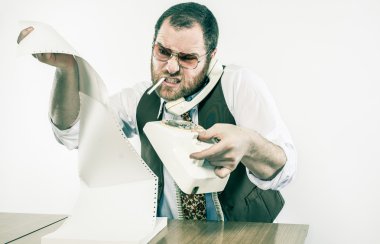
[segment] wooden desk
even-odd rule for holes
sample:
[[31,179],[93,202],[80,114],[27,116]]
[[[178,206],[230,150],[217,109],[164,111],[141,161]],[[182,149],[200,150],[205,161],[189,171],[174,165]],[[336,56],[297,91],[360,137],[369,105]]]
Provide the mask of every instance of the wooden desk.
[[[63,223],[67,216],[61,215],[32,214],[8,213],[0,213],[0,244],[11,242],[12,243],[40,243],[40,239],[42,236],[55,230]],[[33,240],[33,242],[21,241],[22,240]],[[20,242],[12,240],[18,239],[19,238]],[[47,233],[46,230],[51,230]]]
[[[304,243],[308,230],[308,225],[252,223],[248,222],[213,222],[191,221],[168,220],[168,226],[161,231],[150,243],[240,243],[291,244]],[[0,243],[23,244],[39,244],[41,237],[59,228],[65,220],[65,216],[59,215],[25,214],[5,213],[0,213]]]

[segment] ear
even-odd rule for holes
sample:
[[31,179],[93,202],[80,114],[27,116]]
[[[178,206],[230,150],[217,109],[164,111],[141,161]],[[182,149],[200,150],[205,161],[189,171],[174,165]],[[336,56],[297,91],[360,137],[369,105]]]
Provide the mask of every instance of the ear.
[[217,52],[217,48],[215,48],[211,53],[211,58],[214,58]]
[[153,34],[152,45],[153,46],[156,40],[155,36]]

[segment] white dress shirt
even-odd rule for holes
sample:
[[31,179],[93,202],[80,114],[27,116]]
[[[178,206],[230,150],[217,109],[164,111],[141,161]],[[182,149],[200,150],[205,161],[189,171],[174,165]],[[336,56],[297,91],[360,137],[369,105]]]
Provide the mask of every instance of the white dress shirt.
[[[251,182],[264,190],[270,189],[279,190],[288,184],[292,179],[296,170],[297,158],[295,148],[288,130],[284,124],[273,99],[265,83],[256,75],[248,69],[238,66],[230,65],[225,67],[221,82],[222,88],[227,105],[236,122],[236,125],[257,131],[265,138],[283,149],[287,158],[286,164],[278,174],[272,180],[262,180],[256,177],[247,169],[247,174]],[[112,107],[122,120],[138,133],[137,128],[136,115],[136,111],[138,103],[143,94],[152,84],[151,82],[141,82],[130,88],[124,89],[110,98],[110,103]],[[69,149],[73,149],[78,147],[79,121],[73,126],[66,130],[60,130],[53,125],[53,130],[57,139]],[[171,185],[173,185],[173,180],[164,167],[164,198],[167,202],[173,218],[177,216],[175,203],[175,199],[170,199]],[[197,107],[192,115],[193,122],[198,123],[198,116]],[[170,119],[174,116],[164,110],[163,119]],[[159,115],[161,109],[156,113]],[[175,194],[171,197],[175,198]]]

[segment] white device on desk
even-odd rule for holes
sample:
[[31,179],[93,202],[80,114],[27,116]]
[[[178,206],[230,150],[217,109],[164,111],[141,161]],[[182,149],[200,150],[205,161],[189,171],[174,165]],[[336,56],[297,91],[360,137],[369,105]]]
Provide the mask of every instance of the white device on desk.
[[208,148],[214,144],[197,140],[198,132],[191,131],[199,126],[190,122],[178,120],[168,120],[166,121],[162,121],[148,122],[143,129],[149,140],[163,163],[181,190],[188,194],[196,194],[223,191],[230,176],[222,179],[217,176],[214,171],[215,167],[211,165],[203,160],[194,160],[189,157],[190,153],[201,151]]

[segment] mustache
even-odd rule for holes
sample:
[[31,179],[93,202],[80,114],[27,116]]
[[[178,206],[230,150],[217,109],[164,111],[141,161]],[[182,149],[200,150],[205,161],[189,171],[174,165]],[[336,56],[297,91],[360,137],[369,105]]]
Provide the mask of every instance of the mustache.
[[171,78],[181,78],[182,76],[182,74],[180,70],[176,70],[178,71],[174,73],[170,73],[166,71],[162,72],[162,74],[164,77]]
[[177,73],[173,74],[167,73],[163,73],[159,76],[162,78],[169,78],[173,79],[182,80],[183,78],[181,74]]

